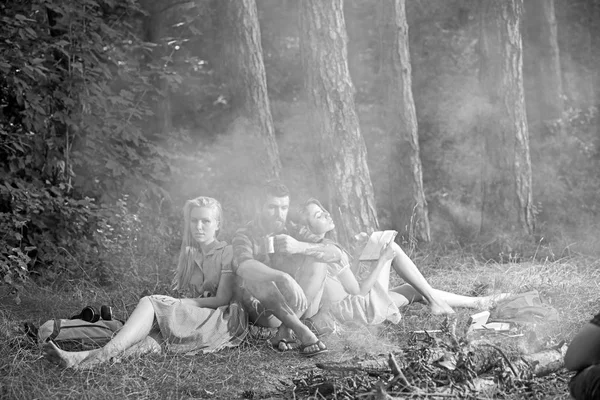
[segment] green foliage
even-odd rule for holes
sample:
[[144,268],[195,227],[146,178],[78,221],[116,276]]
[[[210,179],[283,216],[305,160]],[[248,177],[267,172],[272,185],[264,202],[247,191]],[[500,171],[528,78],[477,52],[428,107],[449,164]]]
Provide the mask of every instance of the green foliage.
[[[174,212],[187,199],[204,193],[221,199],[226,221],[220,237],[227,240],[252,212],[242,192],[248,185],[238,172],[250,168],[251,144],[244,128],[228,122],[229,103],[213,63],[219,46],[213,2],[83,0],[37,0],[0,3],[0,230],[0,280],[16,288],[31,274],[50,282],[82,276],[112,284],[126,278],[146,280],[170,266],[178,246],[180,215]],[[414,96],[417,108],[424,181],[431,205],[435,193],[449,194],[457,217],[469,229],[471,216],[479,210],[481,135],[474,129],[481,101],[477,91],[477,2],[470,0],[423,0],[407,2]],[[549,136],[544,140],[531,139],[536,203],[541,228],[559,231],[562,223],[575,227],[598,213],[598,117],[588,109],[593,90],[585,92],[599,56],[585,38],[598,27],[588,17],[586,1],[576,1],[572,7],[556,3],[567,104],[573,105],[560,123],[565,136],[554,134],[552,125],[544,128]],[[298,100],[304,76],[298,43],[297,6],[294,2],[258,1],[265,63],[284,171],[296,199],[313,195],[315,182],[306,107]],[[382,227],[390,224],[387,139],[380,122],[381,92],[377,77],[381,55],[376,2],[348,2],[345,8],[349,39],[349,62],[356,89],[362,131],[369,146],[369,161]],[[444,223],[439,220],[431,225],[435,231]],[[443,216],[432,208],[432,218]]]
[[[176,250],[180,242],[181,233],[170,224],[166,224],[164,216],[159,215],[143,203],[133,204],[129,196],[125,194],[111,207],[102,207],[100,213],[103,217],[99,219],[94,234],[94,241],[98,246],[97,268],[93,269],[93,275],[102,284],[113,284],[125,281],[145,282],[161,280],[166,283],[170,282],[174,260],[168,255]],[[157,275],[162,275],[162,279],[152,273],[154,267],[161,267]],[[167,221],[179,222],[177,216],[171,216]]]
[[70,263],[66,257],[68,252],[81,246],[90,235],[90,226],[95,215],[95,205],[91,199],[85,198],[78,200],[68,197],[56,187],[41,188],[32,183],[21,180],[0,182],[0,203],[2,211],[0,215],[0,226],[4,234],[0,244],[0,271],[5,282],[16,287],[36,268],[42,268],[55,273],[68,269]]
[[155,106],[182,82],[180,77],[163,58],[154,62],[151,56],[157,45],[139,40],[135,23],[144,15],[135,2],[116,3],[111,0],[91,0],[80,2],[38,0],[0,5],[0,135],[0,184],[2,203],[0,222],[4,236],[0,244],[0,277],[9,285],[17,285],[34,269],[49,279],[56,279],[57,274],[98,271],[111,266],[111,253],[115,251],[119,266],[124,264],[123,252],[134,244],[125,242],[125,236],[134,235],[144,224],[137,220],[138,214],[124,205],[128,193],[136,193],[136,208],[150,216],[150,224],[157,220],[150,215],[156,211],[168,211],[168,195],[161,186],[171,179],[174,149],[182,138],[175,136],[175,143],[168,137],[161,137],[147,122],[154,114]]

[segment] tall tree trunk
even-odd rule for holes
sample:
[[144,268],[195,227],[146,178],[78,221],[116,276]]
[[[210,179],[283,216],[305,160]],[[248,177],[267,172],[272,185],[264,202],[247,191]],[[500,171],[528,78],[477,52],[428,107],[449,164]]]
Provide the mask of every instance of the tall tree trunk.
[[[145,63],[149,64],[161,59],[165,52],[165,47],[159,42],[163,35],[165,13],[169,3],[165,4],[157,0],[142,0],[140,4],[147,14],[144,16],[142,24],[143,32],[143,40],[156,45],[146,58]],[[156,73],[152,78],[153,85],[158,93],[153,110],[154,114],[153,123],[149,130],[160,134],[169,133],[172,129],[172,115],[170,89],[167,80]]]
[[229,168],[235,169],[236,181],[231,183],[240,192],[239,205],[246,216],[252,215],[257,207],[255,192],[265,180],[279,177],[282,169],[269,101],[257,9],[255,0],[216,0],[219,22],[219,31],[222,48],[219,68],[229,86],[231,106],[233,110],[233,121],[229,129],[233,134],[234,156]]
[[[255,0],[217,0],[222,24],[220,31],[223,42],[223,49],[221,61],[221,67],[225,69],[230,83],[231,100],[236,116],[244,121],[241,125],[248,131],[244,132],[251,135],[260,143],[261,153],[253,154],[253,158],[260,162],[261,174],[263,178],[271,179],[279,177],[281,166],[269,101],[261,41],[261,36]],[[257,150],[257,146],[253,146],[253,150]]]
[[528,103],[528,112],[537,116],[533,120],[546,121],[553,121],[561,118],[563,109],[563,91],[559,52],[557,40],[557,26],[554,9],[554,0],[526,0],[525,5],[525,15],[526,37],[530,45],[524,57],[527,63],[531,65],[532,77],[535,81],[536,100]]
[[324,175],[323,186],[327,204],[337,224],[338,241],[347,245],[354,234],[363,231],[370,231],[378,227],[373,188],[369,173],[365,143],[360,131],[354,100],[354,89],[349,72],[347,58],[347,39],[342,0],[302,0],[300,4],[301,36],[301,47],[306,73],[306,88],[314,120],[314,130],[319,148],[320,160]]
[[381,73],[387,94],[387,103],[385,109],[385,122],[390,140],[390,171],[389,175],[392,215],[392,221],[397,230],[408,226],[411,234],[413,231],[418,240],[430,242],[430,230],[426,198],[424,193],[415,106],[412,91],[412,82],[408,35],[405,8],[405,0],[384,0],[379,4],[383,8],[382,17],[382,69]]
[[507,0],[503,1],[481,1],[481,33],[480,42],[481,50],[480,82],[488,102],[486,110],[480,117],[481,123],[479,127],[481,134],[485,135],[485,156],[487,160],[484,173],[482,208],[482,232],[488,232],[500,228],[513,231],[519,230],[527,234],[533,234],[535,220],[532,207],[532,181],[528,131],[525,109],[522,70],[522,39],[519,25],[523,7],[522,0]]
[[[589,16],[587,21],[588,25],[589,39],[590,44],[589,47],[588,58],[589,66],[595,66],[591,68],[590,76],[592,83],[592,97],[593,105],[600,110],[600,72],[597,67],[597,61],[600,56],[599,52],[600,48],[600,38],[598,34],[600,30],[600,1],[596,0],[588,0],[587,8]],[[600,154],[600,124],[597,124],[597,150]]]

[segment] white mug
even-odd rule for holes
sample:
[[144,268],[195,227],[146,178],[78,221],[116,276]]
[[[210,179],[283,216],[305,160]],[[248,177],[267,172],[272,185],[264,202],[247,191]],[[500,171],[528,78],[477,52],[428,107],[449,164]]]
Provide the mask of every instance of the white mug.
[[267,253],[271,254],[275,252],[274,245],[274,237],[272,236],[270,236],[266,238],[266,247]]

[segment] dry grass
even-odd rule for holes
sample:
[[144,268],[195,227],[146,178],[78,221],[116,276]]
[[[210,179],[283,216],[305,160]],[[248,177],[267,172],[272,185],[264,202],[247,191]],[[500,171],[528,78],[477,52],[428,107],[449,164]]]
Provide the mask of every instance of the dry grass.
[[[90,286],[75,285],[57,294],[43,288],[29,286],[21,297],[23,302],[17,306],[8,293],[0,291],[0,399],[72,399],[142,398],[146,399],[239,398],[293,398],[293,380],[321,372],[315,368],[315,361],[341,361],[356,357],[368,359],[403,348],[410,331],[438,327],[443,318],[431,316],[424,305],[413,305],[406,309],[399,325],[387,324],[377,328],[346,328],[324,339],[332,351],[316,359],[304,359],[296,353],[279,353],[263,342],[251,341],[238,348],[223,351],[215,354],[190,356],[155,355],[105,366],[86,372],[63,370],[45,361],[38,347],[28,342],[20,332],[20,327],[25,320],[39,324],[52,317],[67,317],[87,304],[111,303],[120,316],[124,317],[135,305],[138,294],[133,291],[116,291],[112,293]],[[417,255],[416,260],[434,287],[465,294],[487,285],[486,292],[538,290],[546,300],[560,310],[561,322],[552,326],[539,327],[538,338],[549,344],[571,339],[577,330],[599,310],[600,261],[575,257],[557,262],[508,264],[483,264],[467,257],[448,256],[440,257]],[[556,376],[536,380],[538,391],[532,398],[569,399],[565,385],[571,375],[563,371]],[[470,310],[459,310],[459,328],[464,327]],[[504,398],[515,399],[525,398],[523,393],[507,393]]]

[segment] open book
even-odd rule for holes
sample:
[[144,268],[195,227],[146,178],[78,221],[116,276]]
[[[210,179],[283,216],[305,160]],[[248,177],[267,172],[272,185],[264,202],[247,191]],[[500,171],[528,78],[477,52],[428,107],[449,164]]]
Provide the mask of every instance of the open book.
[[362,252],[359,258],[360,261],[369,261],[378,260],[380,256],[381,252],[383,248],[394,240],[398,232],[394,230],[386,230],[384,231],[377,231],[372,233],[369,238],[367,243]]

